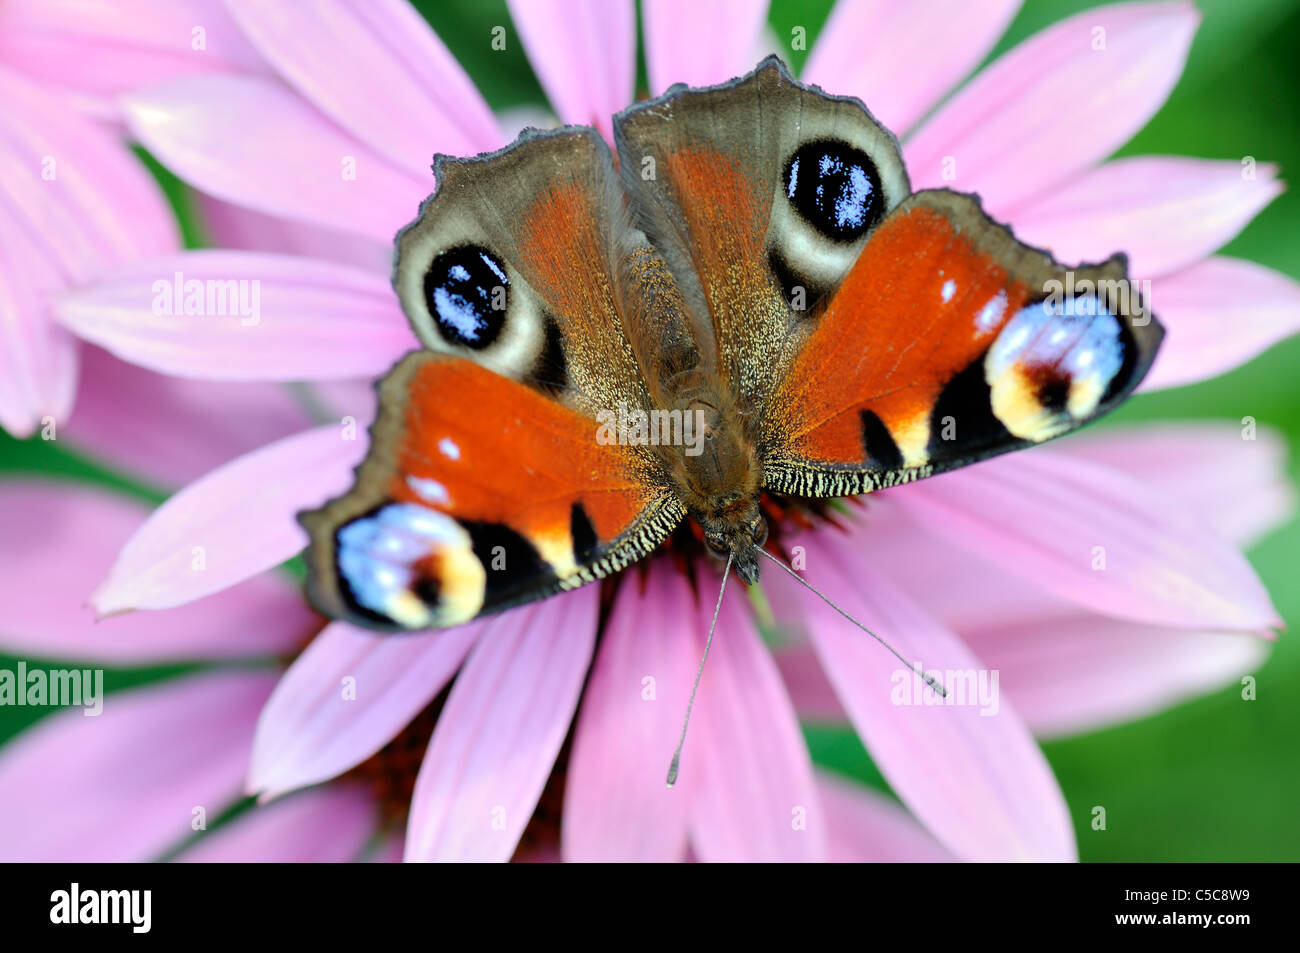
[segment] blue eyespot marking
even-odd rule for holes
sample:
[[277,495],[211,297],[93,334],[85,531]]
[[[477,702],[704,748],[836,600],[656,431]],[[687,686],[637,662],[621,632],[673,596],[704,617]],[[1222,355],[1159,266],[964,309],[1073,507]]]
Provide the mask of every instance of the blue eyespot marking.
[[449,249],[436,257],[425,275],[424,288],[427,306],[443,337],[450,342],[476,349],[486,348],[498,337],[504,324],[509,287],[509,280],[500,262],[487,250],[481,247],[469,245]]
[[[1036,441],[1057,435],[1072,420],[1082,420],[1095,412],[1124,366],[1125,348],[1121,321],[1094,296],[1077,296],[1058,303],[1044,302],[1027,305],[1009,319],[986,356],[986,372],[995,411],[1013,433]],[[1015,400],[1016,393],[1032,392],[1033,401]]]
[[823,234],[837,241],[851,241],[859,237],[880,220],[884,211],[884,199],[876,167],[864,152],[844,142],[825,140],[807,143],[799,148],[787,163],[785,181],[787,197],[801,216]]
[[417,581],[414,564],[428,556],[439,546],[454,543],[458,535],[453,520],[441,513],[412,503],[390,503],[345,525],[336,532],[338,570],[354,601],[365,610],[385,616],[391,616],[395,601]]
[[1119,320],[1092,295],[1065,299],[1060,305],[1034,304],[1026,306],[1007,323],[990,353],[991,366],[1000,371],[1013,363],[1029,366],[1052,366],[1069,379],[1095,374],[1106,385],[1118,373],[1123,363],[1123,348]]

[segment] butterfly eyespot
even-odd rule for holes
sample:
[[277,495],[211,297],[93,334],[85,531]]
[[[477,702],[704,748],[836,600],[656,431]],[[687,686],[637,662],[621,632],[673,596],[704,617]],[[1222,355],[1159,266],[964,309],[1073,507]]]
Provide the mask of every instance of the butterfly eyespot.
[[[447,515],[416,503],[387,503],[340,526],[334,534],[339,591],[353,615],[383,627],[420,628],[432,625],[447,625],[466,620],[478,612],[484,598],[485,570],[473,550],[473,540],[463,527]],[[439,571],[429,574],[431,555]]]
[[985,357],[985,374],[995,415],[1013,435],[1038,442],[1059,435],[1097,412],[1124,367],[1126,343],[1121,322],[1107,307],[1092,296],[1080,296],[1057,303],[1046,301],[1027,305],[1009,319]]
[[510,283],[502,262],[482,246],[466,245],[444,251],[434,259],[424,277],[424,292],[427,306],[443,338],[449,342],[477,350],[485,348],[494,342],[500,334],[505,321]]
[[850,242],[860,237],[883,217],[885,200],[876,166],[864,152],[842,141],[821,140],[804,144],[791,156],[786,165],[784,183],[787,197],[799,214],[822,234],[837,241]]

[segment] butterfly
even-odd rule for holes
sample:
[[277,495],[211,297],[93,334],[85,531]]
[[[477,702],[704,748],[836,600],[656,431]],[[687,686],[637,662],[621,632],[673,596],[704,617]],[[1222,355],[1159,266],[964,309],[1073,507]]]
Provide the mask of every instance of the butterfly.
[[384,377],[369,450],[350,491],[299,518],[310,534],[308,595],[324,614],[381,630],[415,630],[455,625],[607,577],[653,553],[685,522],[746,582],[756,582],[767,529],[763,499],[822,500],[897,486],[1060,436],[1113,409],[1139,384],[1154,359],[1164,331],[1127,277],[1123,255],[1069,270],[985,215],[977,197],[943,189],[912,192],[897,140],[858,101],[798,83],[778,58],[769,57],[747,76],[709,88],[676,87],[615,116],[615,152],[592,127],[529,130],[499,152],[471,158],[435,157],[436,190],[397,238],[393,286],[423,349],[407,355]]

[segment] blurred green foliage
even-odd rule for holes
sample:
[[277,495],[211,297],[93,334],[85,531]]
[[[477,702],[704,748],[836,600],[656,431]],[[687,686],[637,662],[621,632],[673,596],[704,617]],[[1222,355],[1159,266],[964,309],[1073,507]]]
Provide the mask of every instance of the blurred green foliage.
[[[1300,860],[1300,745],[1297,740],[1300,687],[1300,643],[1285,633],[1258,677],[1258,700],[1246,704],[1235,686],[1132,724],[1045,745],[1071,808],[1084,860]],[[1204,19],[1181,81],[1163,110],[1120,154],[1175,154],[1238,160],[1245,155],[1280,164],[1285,178],[1300,170],[1300,6],[1292,0],[1199,0]],[[1292,446],[1300,446],[1300,340],[1290,340],[1242,368],[1211,382],[1137,398],[1106,423],[1181,418],[1255,418],[1260,424],[1284,432]],[[518,41],[494,52],[486,40],[494,26],[510,24],[503,0],[416,0],[416,5],[475,79],[494,109],[545,106],[544,96]],[[1300,196],[1294,189],[1279,197],[1223,252],[1259,261],[1300,279]],[[0,471],[94,481],[154,503],[163,498],[156,490],[132,484],[54,444],[15,441],[0,432]],[[1300,522],[1293,521],[1250,553],[1285,620],[1300,621]],[[882,788],[886,786],[853,733],[824,726],[809,726],[806,732],[818,762]],[[990,59],[1056,20],[1094,5],[1080,0],[1028,0]],[[807,28],[810,44],[825,21],[833,0],[773,0],[769,21],[776,37],[787,38],[795,25]],[[178,210],[187,246],[201,246],[202,235],[183,185],[144,155]],[[181,667],[106,673],[109,690],[175,675]],[[27,726],[39,712],[0,708],[0,741]],[[1106,806],[1109,830],[1093,832],[1088,823],[1092,805]],[[790,59],[797,70],[805,54],[795,51]],[[0,656],[0,667],[12,667],[14,660]],[[638,88],[646,87],[643,63]]]

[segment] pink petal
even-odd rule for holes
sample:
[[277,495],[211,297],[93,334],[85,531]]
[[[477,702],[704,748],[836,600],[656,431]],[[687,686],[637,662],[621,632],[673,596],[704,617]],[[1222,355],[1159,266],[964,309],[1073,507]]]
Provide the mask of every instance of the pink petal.
[[[1248,668],[1264,647],[1249,648],[1227,635],[1148,626],[1092,615],[989,561],[975,560],[952,544],[952,526],[936,522],[932,532],[906,523],[891,494],[870,504],[849,537],[857,552],[889,551],[879,570],[924,604],[932,616],[966,636],[985,665],[1001,670],[1001,685],[1034,732],[1063,733],[1085,730],[1148,713],[1216,687]],[[1139,475],[1152,490],[1236,543],[1276,525],[1292,510],[1292,492],[1286,483],[1283,447],[1265,430],[1253,441],[1242,442],[1240,429],[1230,423],[1149,425],[1085,432],[1033,453],[1080,459],[1086,466],[1107,465]],[[806,717],[839,720],[825,686],[825,675],[810,667],[807,649],[796,642],[777,654],[797,709]],[[809,570],[823,569],[818,547],[808,544],[805,556]],[[1077,678],[1079,688],[1062,690],[1063,680],[1072,685]]]
[[139,613],[97,621],[86,599],[112,563],[122,545],[145,518],[148,508],[99,489],[58,482],[43,485],[24,481],[0,482],[0,523],[23,545],[0,548],[0,643],[6,652],[45,658],[88,660],[117,665],[262,656],[292,651],[320,623],[286,577],[263,574],[199,604],[156,613]]
[[184,485],[232,458],[309,427],[312,421],[289,387],[273,383],[193,381],[154,373],[124,362],[97,347],[87,345],[81,348],[83,366],[73,416],[57,433],[76,449],[142,482],[169,489]]
[[351,484],[354,469],[366,448],[366,440],[348,439],[346,428],[328,425],[284,439],[233,461],[184,488],[156,510],[124,546],[109,575],[92,596],[91,603],[101,616],[132,609],[160,609],[181,605],[219,591],[273,567],[301,551],[307,536],[296,521],[296,514],[342,492]]
[[933,529],[942,518],[946,536],[1005,569],[1104,615],[1177,627],[1242,629],[1258,632],[1283,624],[1257,576],[1242,554],[1205,525],[1205,520],[1150,486],[1120,472],[1037,449],[1032,457],[991,463],[899,498],[911,514]]
[[1277,342],[1300,331],[1300,282],[1253,262],[1217,256],[1152,282],[1151,305],[1168,332],[1143,388],[1148,390],[1192,383],[1221,374],[1248,361]]
[[1155,424],[1088,430],[1054,445],[1053,451],[1140,476],[1161,493],[1170,496],[1183,510],[1192,513],[1229,541],[1245,547],[1290,519],[1295,510],[1296,493],[1287,475],[1287,446],[1280,433],[1261,427],[1252,432],[1234,423],[1215,421],[1198,422],[1168,421]]
[[[738,591],[732,590],[724,600],[710,657],[701,683],[680,769],[692,797],[690,839],[701,861],[817,861],[826,857],[826,820],[815,788],[810,757],[794,711],[771,656],[757,634]],[[694,629],[700,649],[714,610],[707,596],[696,605]],[[665,711],[659,716],[674,723],[674,713]]]
[[818,792],[827,818],[831,860],[838,862],[874,862],[895,863],[952,861],[954,857],[898,804],[881,794],[828,773],[819,773],[817,777]]
[[612,138],[612,115],[631,104],[634,92],[636,36],[635,11],[632,0],[509,0],[507,4],[526,53],[556,114],[562,122],[595,126],[608,139]]
[[5,69],[0,69],[0,236],[0,425],[17,436],[28,436],[39,427],[63,423],[72,407],[76,383],[77,351],[75,342],[49,319],[43,294],[70,282],[88,279],[112,264],[135,256],[170,251],[179,241],[171,212],[149,173],[112,132],[76,114],[67,100]]
[[263,253],[212,250],[188,252],[168,258],[130,264],[92,285],[61,295],[55,306],[56,317],[68,328],[126,360],[163,373],[219,380],[298,380],[314,378],[380,376],[404,354],[419,347],[385,277],[332,262]]
[[108,696],[101,715],[89,718],[75,708],[50,715],[0,750],[0,855],[7,861],[84,862],[137,862],[151,859],[190,836],[197,807],[212,821],[238,797],[256,714],[276,678],[274,672],[256,671],[197,674]]
[[958,704],[955,673],[977,673],[984,668],[963,643],[885,579],[865,567],[865,559],[835,535],[824,533],[806,539],[810,557],[808,579],[845,611],[887,639],[906,658],[942,676],[953,703],[924,704],[939,698],[888,651],[788,578],[771,571],[764,582],[779,620],[802,626],[821,657],[826,672],[882,773],[910,810],[949,849],[966,860],[1073,860],[1076,853],[1068,809],[1049,767],[1021,719],[994,690],[987,702]]
[[[1184,512],[1196,514],[1210,529],[1237,546],[1245,545],[1284,522],[1294,512],[1295,495],[1286,475],[1285,447],[1268,429],[1258,429],[1255,441],[1243,440],[1243,428],[1226,422],[1168,423],[1086,430],[1058,442],[1044,452],[1132,474]],[[923,594],[928,612],[955,631],[1043,624],[1066,613],[1071,603],[988,562],[973,561],[964,550],[952,546],[949,528],[936,524],[934,534],[910,521],[890,494],[879,494],[868,505],[849,535],[861,550],[887,546],[892,557],[880,570],[909,592]],[[818,674],[801,658],[787,660],[785,651],[777,653],[787,680],[800,711],[812,716]],[[805,555],[815,564],[815,551]]]
[[949,187],[981,195],[985,209],[994,217],[1014,220],[1020,204],[1096,163],[1130,138],[1162,105],[1179,78],[1200,16],[1190,2],[1116,4],[1087,10],[1051,26],[1017,46],[977,76],[924,123],[906,144],[905,155],[914,188]]
[[860,97],[879,122],[900,136],[982,60],[1005,31],[1022,0],[941,0],[909,5],[880,0],[839,0],[819,35],[800,78],[832,93]]
[[357,860],[378,828],[379,820],[376,805],[366,790],[359,786],[339,784],[313,789],[276,803],[247,811],[221,827],[204,834],[175,858],[180,862],[225,863],[265,862],[270,863],[339,863]]
[[1284,190],[1273,165],[1258,165],[1252,178],[1244,178],[1240,162],[1170,157],[1136,157],[1115,160],[1102,165],[1017,209],[1014,220],[1015,233],[1022,241],[1051,250],[1057,259],[1069,263],[1103,260],[1119,250],[1128,255],[1130,276],[1148,280],[1194,263],[1230,241],[1256,214]]
[[1079,614],[1043,624],[1007,627],[970,633],[969,640],[985,664],[1000,671],[1000,685],[1037,737],[1055,737],[1090,731],[1140,718],[1219,689],[1256,670],[1270,652],[1267,644],[1246,634],[1169,629]]
[[[895,495],[881,493],[876,500],[869,499],[865,514],[848,528],[847,542],[859,553],[887,549],[891,557],[873,566],[901,589],[924,603],[927,614],[946,628],[961,633],[973,626],[996,626],[1057,616],[1068,603],[1041,587],[985,561],[973,560],[968,552],[954,545],[947,531],[914,521],[903,507],[896,505]],[[818,570],[821,558],[815,546],[809,546],[805,558],[808,568]]]
[[176,76],[202,72],[259,72],[265,70],[257,54],[217,0],[7,0],[0,8],[0,60],[50,86],[66,86],[90,93],[99,113],[112,114],[114,96]]
[[402,730],[450,681],[479,634],[491,623],[485,621],[421,635],[379,634],[338,622],[331,623],[295,661],[277,687],[260,718],[249,771],[248,792],[269,797],[335,777],[369,758]]
[[[976,561],[951,545],[951,529],[937,535],[878,519],[883,507],[870,508],[865,525],[850,536],[855,550],[866,553],[888,547],[889,558],[880,571],[926,605],[927,611],[963,636],[986,666],[1000,671],[1000,686],[1036,735],[1074,733],[1141,716],[1214,689],[1252,666],[1266,649],[1257,639],[1152,626],[1090,614],[988,561]],[[1054,446],[1052,454],[1072,453],[1089,466],[1115,458],[1143,477],[1156,491],[1217,529],[1221,521],[1239,509],[1246,525],[1256,525],[1252,497],[1272,498],[1269,481],[1284,482],[1284,472],[1262,443],[1236,449],[1228,446],[1231,426],[1202,425],[1180,428],[1160,424],[1073,438]],[[827,709],[825,698],[810,697],[812,685],[795,699],[801,713]],[[807,557],[810,569],[822,564],[811,545]],[[1193,439],[1204,430],[1204,442]]]
[[56,436],[58,426],[66,421],[74,400],[78,367],[78,347],[76,339],[51,319],[46,302],[32,282],[32,256],[28,250],[19,248],[12,221],[0,210],[0,426],[15,437],[25,438],[53,423]]
[[359,234],[386,244],[417,213],[419,204],[433,189],[433,177],[413,175],[394,166],[275,81],[246,76],[208,75],[183,77],[124,98],[124,111],[131,130],[152,153],[188,182],[214,196],[271,214]]
[[205,235],[211,244],[220,248],[276,252],[342,263],[385,276],[391,272],[393,254],[392,241],[380,242],[354,233],[319,227],[265,214],[200,193],[195,193]]
[[40,267],[32,266],[32,280],[43,292],[64,282],[86,281],[113,264],[144,256],[165,254],[178,247],[178,231],[171,211],[150,173],[112,131],[75,113],[66,100],[0,68],[0,121],[6,132],[0,143],[0,207],[5,208],[5,233],[26,234],[28,255],[45,263]]
[[620,589],[606,627],[580,711],[566,782],[561,834],[566,861],[680,861],[686,856],[691,779],[688,773],[675,791],[665,788],[664,780],[669,758],[676,745],[700,649],[692,594],[683,577],[665,560],[652,560],[647,581],[629,577]]
[[750,72],[759,61],[763,29],[767,21],[768,0],[715,0],[709,4],[688,0],[647,0],[643,4],[643,21],[645,52],[651,95],[658,95],[677,82],[697,87],[718,84]]
[[592,655],[599,602],[598,587],[588,586],[570,593],[551,597],[516,614],[494,618],[492,635],[478,640],[455,682],[439,718],[416,783],[407,830],[406,860],[506,861],[510,858],[541,794],[572,721]]
[[800,643],[784,646],[774,651],[773,655],[790,698],[801,720],[840,723],[847,722],[847,715],[823,669],[815,651],[807,643]]
[[331,409],[337,419],[352,418],[362,426],[368,426],[377,412],[378,400],[374,379],[363,378],[350,380],[335,380],[314,382],[311,389],[314,398],[321,406],[321,413],[328,413]]
[[417,178],[427,177],[434,152],[468,156],[498,148],[503,144],[492,113],[467,74],[407,0],[369,0],[363,3],[326,0],[310,4],[268,4],[259,0],[228,0],[228,6],[256,47],[302,95],[356,138]]
[[1264,588],[1244,557],[1205,526],[1204,521],[1158,492],[1123,473],[1038,448],[928,480],[890,494],[896,504],[929,530],[1035,585],[1105,615],[1160,625],[1259,631],[1282,624]]

